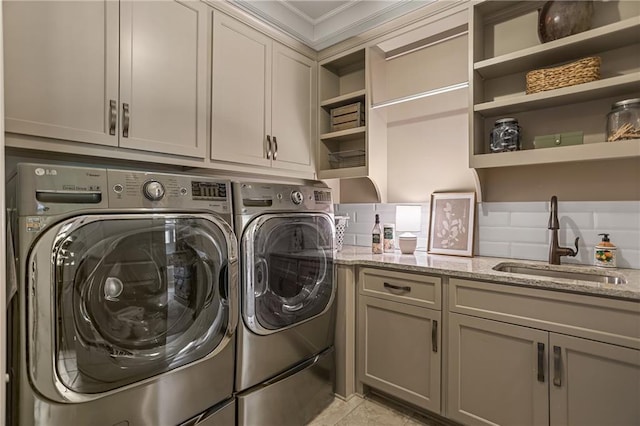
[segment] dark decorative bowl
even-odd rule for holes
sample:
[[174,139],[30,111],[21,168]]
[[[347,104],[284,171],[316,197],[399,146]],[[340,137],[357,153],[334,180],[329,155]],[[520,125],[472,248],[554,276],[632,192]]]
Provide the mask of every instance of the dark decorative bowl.
[[585,31],[590,29],[592,24],[593,8],[593,1],[547,1],[539,11],[538,30],[539,39],[543,43],[555,40]]

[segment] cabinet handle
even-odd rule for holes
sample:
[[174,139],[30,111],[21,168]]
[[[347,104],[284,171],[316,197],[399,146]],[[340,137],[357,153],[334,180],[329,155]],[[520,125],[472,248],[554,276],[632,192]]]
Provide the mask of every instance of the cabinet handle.
[[109,124],[109,134],[111,135],[115,135],[116,133],[117,110],[117,102],[114,100],[110,100]]
[[274,146],[273,159],[274,160],[278,159],[277,158],[278,150],[278,146],[276,137],[274,135],[273,140]]
[[129,104],[127,103],[123,103],[123,135],[124,139],[129,137],[130,117]]
[[267,148],[266,157],[267,159],[271,159],[271,154],[272,146],[270,134],[266,136],[267,142]]
[[438,351],[438,338],[437,340],[438,335],[437,331],[438,329],[438,323],[435,319],[433,322],[432,320],[432,331],[431,335],[432,339],[432,351],[435,353],[439,352]]
[[558,346],[554,346],[553,350],[554,354],[554,374],[553,383],[556,387],[560,387],[562,383],[561,382],[561,348]]
[[383,284],[385,288],[402,291],[409,292],[411,291],[411,287],[409,286],[399,286],[384,282],[384,284]]
[[544,365],[544,360],[545,344],[543,343],[537,343],[537,380],[540,382],[545,382]]

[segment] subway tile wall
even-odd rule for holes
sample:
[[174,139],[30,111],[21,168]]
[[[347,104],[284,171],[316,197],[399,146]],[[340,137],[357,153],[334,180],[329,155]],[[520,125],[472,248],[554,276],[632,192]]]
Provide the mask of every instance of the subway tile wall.
[[[609,233],[611,241],[618,247],[617,262],[619,267],[640,269],[640,202],[634,201],[606,202],[565,202],[559,201],[558,205],[560,228],[559,232],[560,246],[572,247],[576,237],[580,237],[578,255],[574,258],[562,257],[562,263],[593,264],[594,246],[601,240],[599,233]],[[476,214],[476,230],[474,251],[475,255],[531,260],[548,260],[549,232],[547,228],[549,217],[549,202],[515,202],[513,203],[478,203]],[[344,244],[350,245],[367,246],[371,245],[371,230],[373,226],[375,214],[380,214],[381,223],[395,223],[395,211],[397,204],[337,204],[335,211],[335,215],[346,215],[350,217],[345,233]],[[419,232],[412,232],[418,236],[417,250],[426,251],[429,216],[429,202],[421,205],[421,223]],[[403,230],[397,230],[397,234]]]

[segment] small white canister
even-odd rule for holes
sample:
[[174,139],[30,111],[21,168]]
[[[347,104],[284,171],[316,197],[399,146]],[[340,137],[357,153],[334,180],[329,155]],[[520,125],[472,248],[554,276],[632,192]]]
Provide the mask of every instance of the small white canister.
[[615,268],[616,266],[616,252],[617,248],[614,244],[610,242],[609,238],[609,234],[604,234],[597,234],[602,236],[602,241],[598,243],[595,247],[595,251],[594,264],[595,266]]

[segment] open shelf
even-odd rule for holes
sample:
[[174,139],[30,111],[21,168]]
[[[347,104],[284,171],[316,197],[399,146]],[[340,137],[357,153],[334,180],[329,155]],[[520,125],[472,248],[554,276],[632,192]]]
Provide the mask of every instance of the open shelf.
[[519,112],[587,101],[589,100],[621,95],[640,90],[640,74],[632,74],[619,76],[563,88],[526,95],[522,95],[474,105],[474,111],[487,116],[518,113]]
[[318,172],[318,178],[322,179],[351,178],[355,176],[367,176],[367,166],[360,166],[358,167],[341,168],[320,170]]
[[337,142],[349,140],[353,139],[355,135],[364,134],[366,130],[365,126],[360,127],[338,131],[326,133],[320,135],[320,139],[324,141],[329,140],[337,141]]
[[474,68],[483,78],[487,79],[509,74],[537,69],[565,61],[569,58],[578,58],[606,50],[610,50],[640,42],[640,20],[636,17],[618,22],[536,46],[474,63]]
[[640,157],[640,139],[622,141],[594,143],[561,147],[557,147],[498,153],[481,154],[472,156],[469,167],[478,168],[487,168],[555,163],[623,158]]
[[[537,5],[531,2],[489,0],[470,4],[470,44],[475,62],[470,64],[471,107],[469,165],[474,168],[492,168],[614,159],[640,158],[640,139],[606,142],[604,132],[607,114],[614,102],[640,96],[640,65],[637,54],[640,44],[640,2],[594,2],[593,29],[545,43],[540,43],[537,34],[538,22]],[[525,91],[527,72],[555,66],[589,56],[598,56],[602,59],[601,80],[527,95]],[[522,150],[512,152],[488,153],[488,135],[495,121],[504,117],[514,117],[519,121],[521,128],[520,139]],[[584,144],[540,149],[531,149],[534,136],[553,134],[577,130],[584,133]],[[499,37],[505,33],[512,34],[511,38]]]
[[361,102],[364,103],[365,99],[365,90],[361,89],[353,92],[338,96],[322,101],[320,104],[321,108],[330,109],[357,102]]

